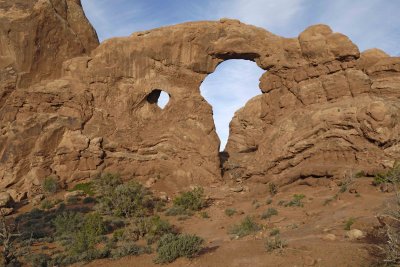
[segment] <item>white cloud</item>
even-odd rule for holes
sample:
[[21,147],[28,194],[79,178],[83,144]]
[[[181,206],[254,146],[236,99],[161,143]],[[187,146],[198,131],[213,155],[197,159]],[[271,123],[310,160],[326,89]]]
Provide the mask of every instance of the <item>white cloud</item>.
[[248,23],[266,27],[285,24],[289,23],[293,18],[302,8],[302,0],[282,0],[278,1],[272,0],[236,0],[234,1],[223,1],[219,10],[220,15],[226,14]]
[[396,55],[399,51],[400,30],[399,25],[400,20],[398,14],[400,10],[400,1],[394,0],[383,1],[379,0],[354,0],[350,1],[344,0],[338,0],[334,1],[324,1],[324,4],[319,13],[318,20],[331,26],[334,31],[340,32],[349,36],[355,44],[359,46],[361,51],[367,49],[376,47],[384,50],[391,55]]

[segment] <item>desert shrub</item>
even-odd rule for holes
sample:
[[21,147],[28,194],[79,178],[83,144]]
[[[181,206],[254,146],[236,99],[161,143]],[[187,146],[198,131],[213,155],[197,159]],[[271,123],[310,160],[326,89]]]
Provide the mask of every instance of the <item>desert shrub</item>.
[[229,217],[230,217],[237,213],[236,209],[232,208],[229,208],[225,209],[225,214]]
[[295,194],[294,196],[293,194],[293,199],[283,205],[286,207],[303,207],[304,205],[301,200],[305,198],[305,195],[303,194]]
[[26,261],[30,263],[32,265],[30,266],[39,267],[46,267],[50,266],[49,263],[51,261],[51,257],[49,255],[45,254],[31,254],[26,257]]
[[169,263],[175,260],[180,257],[192,258],[198,255],[199,252],[201,251],[204,240],[198,236],[182,234],[182,235],[167,234],[162,236],[158,244],[157,251],[157,257],[155,260],[156,263]]
[[287,242],[281,239],[279,234],[278,234],[273,237],[269,238],[268,237],[265,241],[265,247],[268,252],[271,252],[277,249],[282,249],[286,247],[287,246]]
[[264,219],[268,219],[275,215],[278,215],[278,211],[274,208],[268,208],[263,214],[262,212],[261,218]]
[[42,189],[47,193],[56,193],[58,189],[58,183],[57,179],[51,176],[49,176],[44,179],[42,183]]
[[200,211],[200,216],[205,219],[206,219],[210,218],[209,214],[207,212],[203,211],[201,213]]
[[68,199],[66,201],[68,205],[74,205],[78,203],[80,203],[78,202],[82,199],[80,197],[76,196],[70,196],[72,197],[68,197]]
[[155,206],[154,207],[157,212],[161,212],[165,211],[166,207],[165,208],[166,204],[166,201],[160,200],[159,200],[155,202]]
[[173,204],[171,208],[167,210],[166,215],[169,216],[176,216],[180,215],[187,216],[192,216],[194,212],[200,210],[206,206],[206,202],[204,198],[204,189],[200,187],[197,187],[192,190],[182,193],[174,199]]
[[386,208],[385,213],[386,216],[390,217],[392,222],[388,223],[383,223],[385,224],[383,228],[384,234],[384,238],[385,242],[381,248],[383,252],[384,258],[383,260],[386,265],[391,266],[398,266],[400,263],[400,205],[400,191],[399,187],[400,181],[400,162],[397,161],[392,169],[387,172],[385,176],[387,181],[394,184],[395,195],[392,203]]
[[252,204],[255,209],[257,209],[262,205],[256,200],[254,200]]
[[180,216],[176,219],[179,221],[184,221],[190,219],[190,216],[192,215],[184,215]]
[[78,231],[81,226],[83,222],[83,216],[82,214],[70,211],[71,212],[64,212],[59,215],[53,220],[53,224],[55,228],[55,232],[57,236],[62,236],[67,237]]
[[134,182],[129,182],[129,183],[117,186],[115,190],[115,193],[113,201],[114,205],[114,213],[116,216],[127,217],[138,216],[142,216],[146,214],[148,209],[152,209],[154,206],[153,202],[148,191],[138,183]]
[[19,231],[21,235],[19,238],[21,240],[37,240],[43,238],[53,237],[55,231],[55,227],[53,223],[56,217],[64,212],[60,204],[58,207],[48,211],[42,210],[35,208],[28,212],[21,214],[16,217],[16,222],[18,225]]
[[277,204],[278,206],[282,206],[285,205],[286,201],[282,200],[280,200]]
[[251,217],[247,216],[246,216],[240,224],[233,225],[229,230],[228,233],[239,237],[243,237],[260,230],[261,228]]
[[349,218],[349,219],[345,221],[344,230],[350,230],[352,225],[355,223],[355,219],[353,218]]
[[271,182],[268,185],[268,187],[269,191],[272,196],[276,195],[278,192],[278,187],[275,183]]
[[197,187],[192,190],[187,192],[184,192],[180,195],[175,198],[173,202],[175,206],[184,208],[185,210],[196,211],[200,210],[206,206],[206,202],[204,198],[204,189],[200,187]]
[[[102,213],[126,218],[131,217],[136,217],[145,215],[154,208],[154,201],[149,191],[137,182],[132,181],[125,184],[120,184],[118,179],[113,176],[105,176],[104,181],[102,180],[101,186],[106,192],[105,194],[100,196],[98,205],[95,206],[97,210]],[[109,188],[115,184],[116,188]]]
[[396,184],[400,182],[400,161],[396,161],[394,164],[394,166],[388,170],[388,171],[376,174],[373,181],[373,185],[377,186],[384,183],[394,183]]
[[99,242],[99,238],[105,231],[105,225],[101,216],[97,213],[92,213],[85,215],[82,225],[73,235],[73,241],[71,245],[70,249],[73,253],[77,254],[89,251],[94,249],[96,244]]
[[270,236],[275,236],[279,234],[280,234],[280,230],[276,228],[272,229],[270,232]]
[[357,171],[354,175],[355,178],[361,178],[366,176],[367,175],[362,169],[361,171]]
[[180,215],[185,216],[192,216],[193,214],[193,212],[184,208],[185,207],[179,206],[173,206],[167,210],[165,214],[168,216],[176,216]]
[[53,208],[55,205],[53,201],[46,199],[45,199],[41,201],[40,206],[41,209],[46,210]]
[[87,182],[89,183],[81,183],[77,184],[70,190],[68,191],[83,191],[86,195],[93,196],[95,194],[94,187],[94,186],[92,182]]
[[274,201],[270,198],[269,198],[266,200],[266,204],[269,205]]
[[333,196],[324,200],[323,205],[325,206],[329,204],[333,201],[337,200],[339,198],[339,194],[338,193]]
[[383,253],[383,262],[386,264],[383,266],[398,266],[400,263],[400,230],[397,224],[397,227],[392,225],[386,225],[384,235],[385,242],[386,241],[381,248]]
[[80,262],[89,262],[97,259],[106,258],[110,255],[110,252],[108,248],[101,249],[94,249],[94,248],[81,252],[83,253],[61,253],[54,256],[51,260],[49,264],[49,266],[69,266],[75,263]]
[[341,182],[340,189],[339,188],[339,193],[343,193],[347,191],[349,186],[354,182],[354,180],[356,177],[354,173],[347,173],[344,178]]
[[115,242],[119,241],[124,240],[125,230],[126,229],[118,229],[114,231],[113,234],[112,240]]
[[82,202],[84,204],[96,203],[96,199],[94,197],[88,196],[90,197],[85,197]]
[[117,174],[107,173],[105,173],[95,178],[94,183],[94,187],[96,192],[103,196],[110,197],[114,194],[114,190],[117,186],[122,184],[123,183],[121,177]]
[[60,199],[48,200],[50,199],[45,199],[41,201],[40,206],[41,209],[46,210],[52,209],[54,207],[58,204],[62,202],[62,200]]
[[110,256],[115,259],[121,258],[129,255],[132,256],[136,256],[138,255],[151,253],[152,251],[151,247],[146,247],[140,246],[132,242],[128,242],[120,245],[110,251]]
[[157,241],[164,235],[168,233],[173,233],[174,231],[173,227],[169,223],[168,221],[162,219],[158,216],[150,216],[152,217],[141,218],[136,221],[134,230],[130,232],[135,238],[133,239],[145,238],[148,244],[151,244]]
[[0,214],[0,242],[1,246],[0,259],[0,266],[18,266],[17,253],[16,244],[17,238],[19,235],[17,232],[17,225],[6,220],[6,217],[2,214]]

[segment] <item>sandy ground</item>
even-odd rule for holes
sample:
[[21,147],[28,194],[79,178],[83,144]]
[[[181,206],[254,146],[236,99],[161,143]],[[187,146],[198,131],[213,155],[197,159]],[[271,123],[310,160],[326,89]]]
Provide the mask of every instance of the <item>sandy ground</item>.
[[[180,221],[175,217],[167,217],[181,232],[197,234],[205,239],[205,248],[199,257],[192,259],[180,259],[166,266],[230,267],[249,266],[255,267],[268,266],[342,266],[372,266],[372,257],[370,252],[375,246],[365,238],[351,240],[346,237],[345,223],[351,218],[355,219],[351,229],[359,229],[365,234],[371,231],[378,223],[375,216],[384,211],[386,203],[393,195],[389,193],[383,193],[378,188],[371,185],[372,178],[356,178],[345,193],[338,193],[338,198],[326,204],[326,199],[333,197],[341,189],[334,181],[318,178],[310,178],[282,188],[272,199],[272,203],[267,205],[267,199],[271,198],[267,185],[253,184],[249,182],[244,184],[245,191],[237,193],[230,191],[234,184],[220,184],[205,189],[208,196],[213,200],[211,205],[205,209],[210,218],[203,218],[198,214],[184,221]],[[92,267],[113,266],[126,267],[160,266],[153,263],[156,254],[127,257],[117,260],[98,260],[86,265]],[[232,225],[239,222],[247,215],[253,216],[258,223],[263,224],[263,229],[256,233],[239,239],[233,238],[227,232]],[[279,229],[281,238],[287,242],[286,248],[269,252],[265,249],[265,238],[268,238],[273,227]],[[285,207],[278,204],[281,200],[290,200],[294,194],[304,194],[303,207]],[[261,214],[270,207],[278,209],[278,215],[266,220],[261,220]],[[230,218],[224,212],[226,208],[234,208],[239,212]]]

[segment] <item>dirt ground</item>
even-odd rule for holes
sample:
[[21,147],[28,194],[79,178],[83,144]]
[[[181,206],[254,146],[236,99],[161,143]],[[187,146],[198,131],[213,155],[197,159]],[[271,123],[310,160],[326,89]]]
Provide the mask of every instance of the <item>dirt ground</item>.
[[[205,247],[200,256],[193,259],[179,259],[172,263],[164,266],[221,267],[234,267],[249,266],[256,267],[279,266],[322,266],[326,267],[365,266],[373,266],[373,259],[371,252],[377,247],[366,237],[351,240],[346,235],[345,225],[349,220],[354,222],[349,228],[361,230],[365,237],[373,228],[379,224],[375,216],[383,212],[389,200],[394,194],[381,192],[378,187],[371,185],[372,178],[357,178],[347,187],[345,192],[340,192],[341,187],[333,180],[322,178],[309,178],[282,188],[272,198],[267,185],[253,184],[249,182],[242,185],[244,190],[240,192],[232,192],[234,184],[216,184],[204,189],[212,201],[211,205],[205,209],[210,218],[204,218],[197,214],[185,220],[179,220],[175,217],[167,217],[182,232],[195,234],[205,239]],[[127,257],[117,260],[97,260],[86,265],[92,267],[112,266],[125,267],[161,266],[154,263],[155,254]],[[238,223],[248,215],[254,217],[257,222],[263,225],[263,229],[256,233],[242,238],[235,238],[228,234],[228,229],[233,225]],[[279,229],[281,239],[287,242],[287,247],[268,252],[265,247],[265,239],[270,237],[270,231],[275,228]],[[291,200],[294,194],[304,194],[303,207],[285,207],[281,202]],[[268,219],[262,219],[261,214],[271,207],[276,208],[279,214]],[[233,208],[238,212],[230,217],[225,214],[226,208]],[[272,203],[268,204],[268,199],[272,199]],[[157,194],[157,184],[154,188]]]

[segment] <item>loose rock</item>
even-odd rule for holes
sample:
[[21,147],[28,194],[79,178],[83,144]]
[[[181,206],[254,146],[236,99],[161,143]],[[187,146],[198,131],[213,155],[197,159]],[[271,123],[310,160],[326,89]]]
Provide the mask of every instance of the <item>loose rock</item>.
[[356,240],[361,238],[364,237],[364,233],[360,230],[356,229],[352,229],[352,230],[346,232],[346,237],[350,239],[351,240]]

